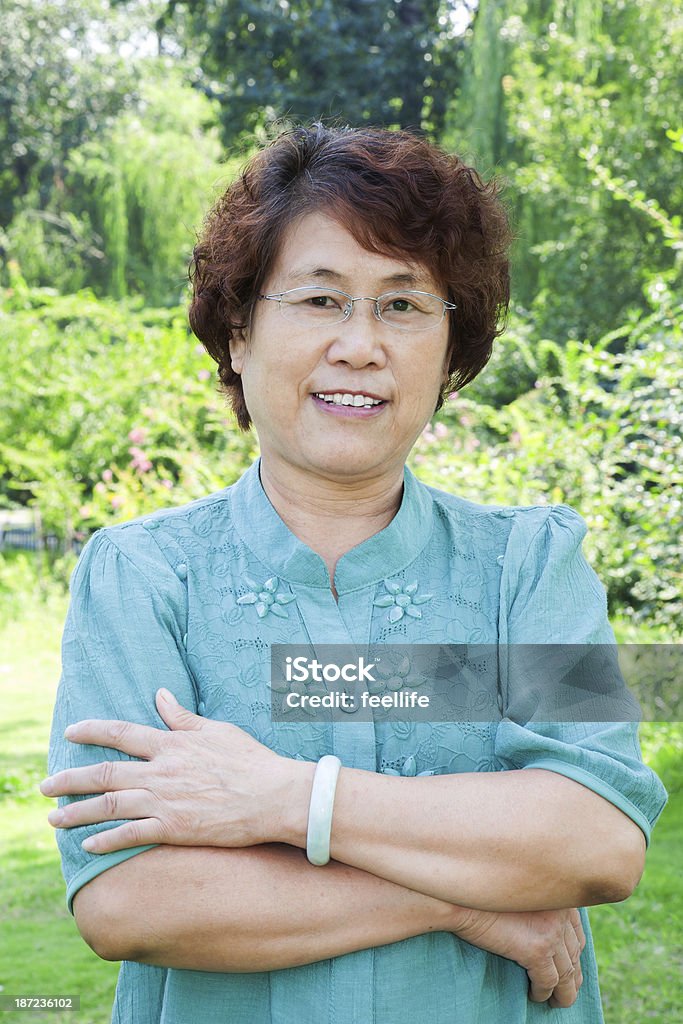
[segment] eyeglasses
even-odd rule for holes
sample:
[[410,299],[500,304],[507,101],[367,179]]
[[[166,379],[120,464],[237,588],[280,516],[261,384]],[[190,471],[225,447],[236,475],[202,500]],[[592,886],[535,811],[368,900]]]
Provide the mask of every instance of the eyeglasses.
[[373,303],[373,311],[376,318],[390,327],[411,332],[433,329],[441,324],[447,311],[457,309],[456,305],[430,293],[417,290],[408,290],[389,292],[377,297],[354,297],[338,289],[304,286],[266,295],[259,295],[258,299],[276,301],[283,317],[291,322],[310,327],[331,325],[349,320],[358,301],[369,301]]

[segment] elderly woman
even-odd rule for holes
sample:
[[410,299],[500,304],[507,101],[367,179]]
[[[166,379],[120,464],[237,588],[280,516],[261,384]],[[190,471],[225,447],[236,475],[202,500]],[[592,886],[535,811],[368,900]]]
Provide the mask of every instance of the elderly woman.
[[603,1019],[586,905],[626,899],[639,881],[652,828],[667,794],[640,757],[636,725],[622,722],[540,723],[511,715],[522,681],[508,659],[499,659],[493,720],[424,722],[341,715],[282,722],[271,713],[271,645],[423,645],[612,644],[604,590],[580,551],[585,523],[565,505],[504,508],[480,505],[422,485],[404,465],[413,444],[450,390],[471,381],[487,362],[508,299],[507,225],[496,191],[457,158],[408,133],[316,127],[287,131],[257,155],[210,213],[194,256],[191,325],[214,359],[241,428],[256,427],[262,456],[235,485],[195,502],[97,532],[74,573],[55,714],[45,795],[64,797],[48,819],[57,827],[70,908],[85,940],[103,959],[122,960],[113,1019],[121,1024],[294,1024],[512,1024],[543,1019],[595,1024]]

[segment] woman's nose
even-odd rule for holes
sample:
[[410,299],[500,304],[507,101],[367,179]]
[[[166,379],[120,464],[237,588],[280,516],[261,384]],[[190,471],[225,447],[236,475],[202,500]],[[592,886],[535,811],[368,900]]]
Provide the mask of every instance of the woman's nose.
[[385,347],[385,339],[382,322],[377,318],[373,300],[354,306],[349,318],[331,327],[330,344],[328,348],[328,359],[333,362],[341,361],[357,368],[371,364],[384,367],[387,357]]

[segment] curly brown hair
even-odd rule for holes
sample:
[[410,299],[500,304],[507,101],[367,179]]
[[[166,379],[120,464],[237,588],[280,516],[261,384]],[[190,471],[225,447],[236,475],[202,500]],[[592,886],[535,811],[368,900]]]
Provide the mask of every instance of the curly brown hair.
[[229,344],[234,332],[247,328],[252,309],[278,253],[286,228],[300,216],[319,210],[339,222],[366,250],[423,264],[442,285],[446,299],[457,304],[457,312],[449,318],[449,374],[435,409],[440,408],[447,394],[473,380],[490,358],[494,339],[503,332],[509,301],[509,249],[511,235],[506,212],[499,198],[499,185],[495,179],[486,182],[458,157],[409,132],[369,128],[333,128],[317,123],[287,130],[256,154],[209,212],[195,246],[189,272],[194,292],[189,311],[190,326],[217,364],[221,389],[230,401],[241,429],[248,430],[251,423],[239,376],[231,367]]

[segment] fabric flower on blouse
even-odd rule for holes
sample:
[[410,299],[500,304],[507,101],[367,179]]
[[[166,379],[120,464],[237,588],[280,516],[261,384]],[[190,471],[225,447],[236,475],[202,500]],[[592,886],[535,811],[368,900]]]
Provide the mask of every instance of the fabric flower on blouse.
[[384,579],[384,583],[387,593],[375,599],[373,603],[376,607],[389,608],[387,619],[391,623],[399,622],[405,614],[417,619],[422,618],[422,612],[418,606],[432,600],[433,594],[418,594],[419,583],[417,580],[407,583]]
[[281,618],[289,618],[288,613],[283,606],[295,600],[294,594],[277,593],[280,581],[277,576],[270,577],[262,584],[257,583],[249,577],[244,576],[245,583],[253,589],[249,592],[236,600],[238,605],[254,604],[259,618],[263,618],[270,613]]

